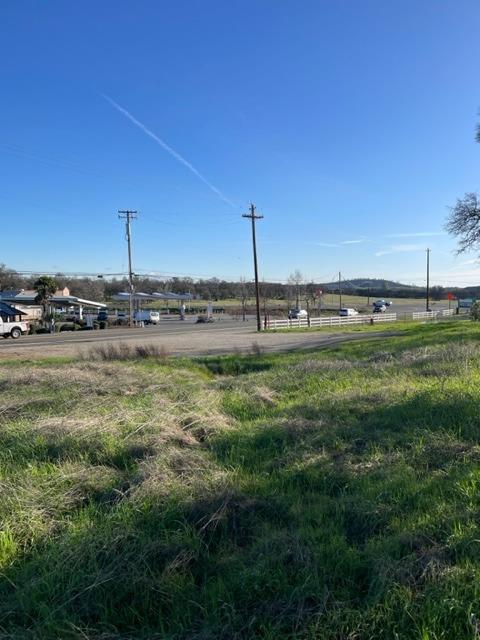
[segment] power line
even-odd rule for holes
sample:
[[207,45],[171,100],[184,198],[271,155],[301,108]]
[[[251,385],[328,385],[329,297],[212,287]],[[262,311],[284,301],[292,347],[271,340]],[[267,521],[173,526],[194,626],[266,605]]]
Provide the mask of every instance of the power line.
[[[128,277],[128,271],[110,272],[98,270],[94,271],[65,271],[60,268],[54,269],[17,269],[7,266],[7,270],[21,276],[36,276],[40,275],[61,276],[76,278],[99,278]],[[154,268],[144,268],[136,267],[133,276],[140,276],[153,279],[169,279],[173,277],[183,277],[195,279],[216,279],[229,282],[238,282],[237,278],[232,275],[198,273],[194,272],[160,271]],[[461,275],[456,279],[444,278],[433,273],[435,281],[441,281],[441,286],[448,284],[454,287],[471,286],[478,282],[478,275],[472,274]],[[338,273],[328,278],[324,276],[316,276],[309,279],[310,283],[321,284],[329,291],[338,287],[336,281]],[[350,285],[350,288],[360,291],[365,291],[369,288],[367,284],[357,285],[346,279],[342,273],[342,282],[343,294],[345,290],[345,285]],[[397,283],[403,285],[417,287],[425,287],[426,280],[425,273],[421,274],[412,277],[419,284]],[[274,284],[287,284],[288,278],[266,277],[264,281]],[[469,279],[475,281],[467,285],[462,285],[458,282],[465,282]],[[432,277],[430,272],[430,285]]]
[[16,274],[21,275],[47,275],[54,276],[58,275],[72,277],[98,277],[125,276],[129,274],[126,272],[111,273],[87,272],[68,272],[58,269],[54,271],[52,270],[44,270],[40,269],[34,270],[30,270],[8,269]]

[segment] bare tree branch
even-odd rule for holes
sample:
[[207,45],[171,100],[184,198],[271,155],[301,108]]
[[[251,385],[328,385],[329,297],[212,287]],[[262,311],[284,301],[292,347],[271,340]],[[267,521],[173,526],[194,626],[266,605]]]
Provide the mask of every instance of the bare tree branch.
[[450,215],[445,227],[448,233],[458,238],[458,248],[457,253],[462,253],[471,250],[480,249],[480,203],[477,193],[466,193],[463,199],[458,199],[456,205],[451,208]]

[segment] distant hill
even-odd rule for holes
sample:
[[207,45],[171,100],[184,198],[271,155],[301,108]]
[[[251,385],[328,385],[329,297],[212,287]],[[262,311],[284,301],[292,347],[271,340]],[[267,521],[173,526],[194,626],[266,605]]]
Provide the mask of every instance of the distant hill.
[[[342,280],[341,286],[344,291],[368,291],[368,289],[378,291],[380,290],[388,292],[403,291],[409,290],[413,293],[422,291],[424,289],[418,286],[405,284],[398,282],[375,278],[356,278],[354,279]],[[325,290],[337,290],[339,286],[338,280],[337,282],[321,283]]]
[[[393,281],[375,278],[356,278],[342,280],[341,287],[343,293],[365,295],[376,297],[424,298],[426,294],[426,287],[411,285]],[[432,300],[438,300],[445,299],[448,291],[458,298],[470,298],[468,297],[480,298],[480,286],[471,285],[466,287],[457,287],[453,286],[449,287],[434,285],[430,287],[430,295]],[[323,283],[318,286],[326,292],[339,293],[339,284],[337,280],[332,282]]]

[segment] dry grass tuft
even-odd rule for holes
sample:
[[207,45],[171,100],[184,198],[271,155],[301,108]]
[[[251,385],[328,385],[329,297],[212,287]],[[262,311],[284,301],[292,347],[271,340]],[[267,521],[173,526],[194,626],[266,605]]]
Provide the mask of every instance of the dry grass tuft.
[[110,361],[125,361],[137,359],[144,359],[151,358],[163,360],[171,355],[163,345],[150,344],[132,345],[125,343],[106,343],[108,344],[96,346],[88,352],[88,360],[107,362]]
[[180,450],[174,447],[168,446],[163,449],[161,454],[147,459],[140,464],[135,485],[132,489],[131,499],[140,502],[153,497],[165,497],[174,492],[192,492],[201,495],[210,491],[212,487],[224,484],[228,478],[228,473],[219,469],[201,451],[188,448]]
[[252,398],[255,400],[269,406],[274,406],[277,401],[277,395],[275,391],[266,386],[256,386],[251,390]]
[[327,374],[345,371],[349,371],[356,367],[360,366],[360,362],[343,359],[336,360],[322,359],[304,359],[306,360],[290,365],[285,369],[291,374],[311,374],[322,373]]
[[81,362],[73,364],[47,367],[32,366],[13,369],[8,371],[2,370],[0,374],[0,384],[3,392],[14,392],[16,396],[20,391],[28,391],[30,396],[31,391],[35,389],[39,390],[46,389],[51,393],[66,390],[73,391],[78,395],[101,395],[107,392],[117,391],[119,393],[135,384],[139,379],[139,375],[133,377],[128,369],[111,364],[104,364],[96,362]]

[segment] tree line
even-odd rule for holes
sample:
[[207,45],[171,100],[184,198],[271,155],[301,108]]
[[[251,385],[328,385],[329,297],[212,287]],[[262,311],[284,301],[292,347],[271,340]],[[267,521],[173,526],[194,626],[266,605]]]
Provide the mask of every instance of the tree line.
[[[253,283],[244,279],[229,281],[216,278],[204,279],[196,279],[185,277],[176,277],[165,279],[135,276],[135,291],[150,293],[159,292],[190,293],[197,299],[217,301],[236,299],[244,303],[252,298],[254,294]],[[321,291],[323,300],[328,303],[328,294],[338,295],[340,291],[338,284],[306,282],[302,274],[297,270],[289,277],[285,283],[264,281],[259,284],[263,303],[277,300],[286,302],[290,305],[304,306],[307,302],[313,306],[318,305]],[[114,278],[72,277],[58,273],[53,278],[58,289],[69,288],[71,295],[90,300],[105,302],[118,293],[128,291],[128,278]],[[343,294],[355,294],[373,299],[393,297],[400,298],[425,298],[425,288],[408,286],[381,280],[372,279],[369,286],[355,286],[351,283],[342,283],[341,289]],[[0,291],[21,289],[35,290],[39,275],[22,275],[4,265],[0,265]],[[480,297],[480,287],[472,287],[447,289],[458,297]],[[445,287],[435,286],[429,291],[433,300],[445,299],[447,292]]]

